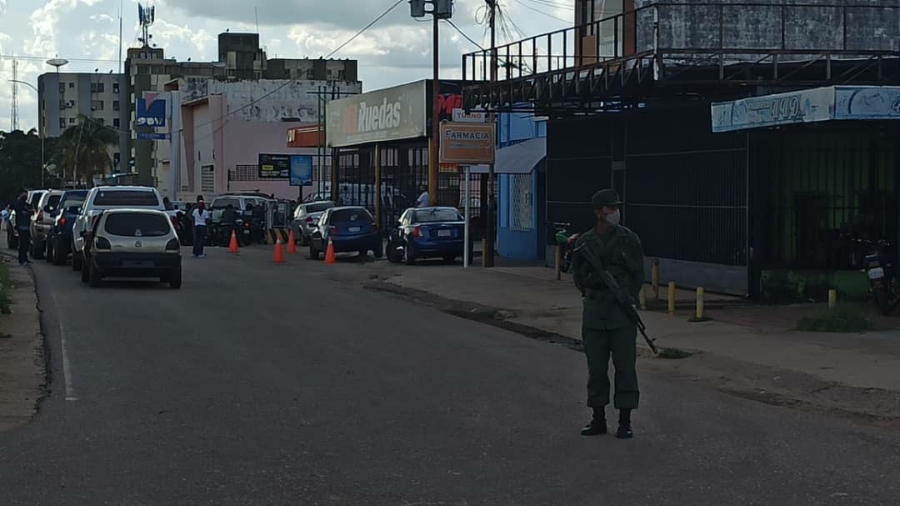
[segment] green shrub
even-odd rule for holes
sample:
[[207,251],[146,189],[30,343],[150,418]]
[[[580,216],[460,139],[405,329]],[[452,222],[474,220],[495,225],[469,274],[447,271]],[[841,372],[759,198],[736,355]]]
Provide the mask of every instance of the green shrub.
[[801,318],[796,325],[796,330],[801,331],[854,333],[872,329],[872,325],[867,311],[859,307],[844,305],[839,305],[833,308],[823,308]]

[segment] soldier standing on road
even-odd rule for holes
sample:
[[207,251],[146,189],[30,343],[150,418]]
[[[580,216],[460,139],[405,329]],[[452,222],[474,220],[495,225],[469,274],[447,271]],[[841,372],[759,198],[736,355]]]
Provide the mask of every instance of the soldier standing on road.
[[598,222],[595,227],[578,238],[572,262],[573,279],[583,298],[583,317],[582,336],[589,372],[587,405],[593,410],[593,419],[581,432],[584,437],[608,433],[604,407],[609,404],[610,384],[608,374],[610,354],[615,368],[614,407],[619,410],[619,427],[616,433],[616,438],[625,439],[633,437],[631,426],[631,410],[638,408],[639,392],[636,371],[636,325],[624,312],[592,263],[577,252],[579,248],[589,249],[593,255],[612,276],[632,300],[636,300],[644,281],[643,255],[640,240],[635,233],[619,224],[621,216],[619,208],[623,204],[614,190],[604,189],[593,195],[591,203]]

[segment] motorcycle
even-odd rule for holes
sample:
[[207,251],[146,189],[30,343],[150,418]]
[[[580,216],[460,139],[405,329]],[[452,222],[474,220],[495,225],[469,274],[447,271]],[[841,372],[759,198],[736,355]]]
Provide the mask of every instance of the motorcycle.
[[553,228],[555,232],[554,236],[555,244],[561,248],[561,264],[560,268],[561,272],[567,273],[571,270],[572,257],[576,241],[580,235],[579,233],[573,233],[571,230],[572,227],[570,223],[565,223],[557,222],[552,224]]
[[858,241],[866,246],[866,254],[863,261],[863,266],[869,280],[875,302],[882,314],[890,316],[900,303],[900,284],[893,263],[889,260],[886,251],[890,244],[882,240],[874,242],[867,240]]

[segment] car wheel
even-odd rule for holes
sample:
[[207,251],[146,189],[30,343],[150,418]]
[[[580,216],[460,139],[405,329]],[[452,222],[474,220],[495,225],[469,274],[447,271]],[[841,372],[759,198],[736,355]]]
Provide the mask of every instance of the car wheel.
[[91,264],[88,268],[89,263],[85,262],[85,266],[88,273],[88,279],[90,287],[95,288],[100,287],[102,280],[102,276],[100,270],[96,266]]
[[72,246],[72,271],[83,271],[83,258],[82,253],[80,253]]
[[81,282],[87,284],[90,280],[90,266],[89,262],[82,261],[82,266],[80,270],[81,272]]
[[397,263],[399,260],[397,253],[396,254],[396,249],[390,241],[385,244],[384,251],[384,255],[390,263]]
[[52,241],[48,239],[46,242],[45,248],[46,252],[45,254],[45,258],[47,262],[52,264],[54,262],[53,257],[54,254],[53,245]]
[[182,285],[182,269],[179,263],[178,266],[173,269],[171,273],[168,274],[168,281],[170,289],[180,289]]
[[53,265],[61,266],[65,264],[67,255],[67,251],[63,245],[58,240],[54,240],[52,249],[53,253]]
[[403,251],[403,259],[405,264],[409,266],[414,265],[416,261],[416,256],[415,252],[412,247],[407,244]]

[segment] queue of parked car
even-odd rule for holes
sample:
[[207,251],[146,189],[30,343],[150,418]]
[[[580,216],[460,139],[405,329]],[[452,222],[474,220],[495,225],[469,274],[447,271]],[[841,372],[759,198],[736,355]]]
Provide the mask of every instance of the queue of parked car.
[[[373,216],[364,206],[338,206],[332,201],[319,201],[300,204],[295,210],[292,226],[295,238],[300,245],[309,246],[309,259],[320,259],[331,241],[335,253],[357,252],[362,256],[367,256],[371,251],[376,258],[386,257],[389,262],[412,265],[421,259],[440,258],[447,262],[452,262],[463,256],[466,247],[465,232],[465,221],[458,209],[451,207],[435,207],[408,208],[386,234],[379,229]],[[471,238],[468,244],[470,259],[473,251]]]
[[[27,200],[33,210],[30,226],[31,243],[29,253],[33,259],[45,258],[54,265],[64,266],[71,257],[72,270],[80,273],[82,282],[92,287],[100,286],[104,278],[117,277],[156,278],[176,290],[182,287],[181,245],[176,230],[176,222],[156,188],[136,186],[102,186],[87,190],[37,190],[29,192]],[[18,239],[14,226],[8,226],[8,247],[18,248]],[[9,217],[11,225],[17,223],[14,215]]]

